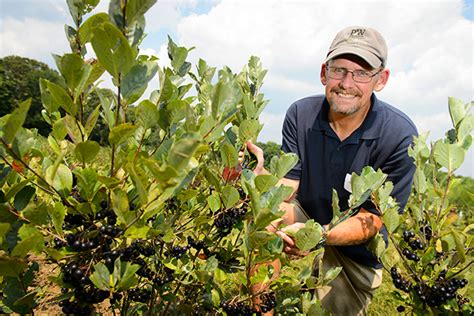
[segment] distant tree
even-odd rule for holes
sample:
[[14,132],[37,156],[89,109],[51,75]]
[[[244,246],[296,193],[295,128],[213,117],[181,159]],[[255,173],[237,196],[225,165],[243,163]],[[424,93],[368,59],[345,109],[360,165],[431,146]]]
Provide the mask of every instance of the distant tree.
[[50,132],[50,127],[41,117],[42,104],[39,84],[39,80],[43,78],[61,85],[64,85],[59,73],[52,69],[46,64],[36,60],[18,56],[8,56],[0,59],[0,117],[10,113],[16,108],[19,103],[31,97],[32,101],[24,126],[28,128],[36,128],[40,134],[46,135]]
[[280,156],[281,149],[281,145],[271,141],[270,141],[266,143],[261,142],[257,142],[257,145],[264,151],[265,163],[265,168],[269,168],[270,161],[273,156]]

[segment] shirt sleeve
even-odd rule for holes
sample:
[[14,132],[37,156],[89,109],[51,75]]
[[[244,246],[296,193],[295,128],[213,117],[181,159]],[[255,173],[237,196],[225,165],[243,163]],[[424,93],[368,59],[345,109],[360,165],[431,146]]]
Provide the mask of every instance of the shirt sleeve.
[[289,171],[285,177],[289,179],[295,180],[299,180],[301,176],[302,168],[300,152],[298,146],[297,116],[297,107],[295,102],[289,108],[286,114],[282,130],[282,150],[286,153],[294,153],[298,155],[299,159],[297,164]]

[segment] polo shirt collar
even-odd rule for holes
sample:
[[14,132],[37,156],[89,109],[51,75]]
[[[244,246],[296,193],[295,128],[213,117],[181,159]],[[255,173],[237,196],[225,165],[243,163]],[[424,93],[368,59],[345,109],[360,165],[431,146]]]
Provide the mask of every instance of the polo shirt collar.
[[[360,139],[375,139],[379,138],[382,130],[383,119],[379,119],[383,116],[384,108],[383,104],[378,100],[374,93],[373,93],[371,97],[371,108],[368,113],[361,127],[356,130],[356,133],[360,134]],[[312,129],[316,130],[325,131],[327,135],[336,135],[332,129],[329,124],[328,111],[329,113],[329,103],[325,97],[323,104]]]

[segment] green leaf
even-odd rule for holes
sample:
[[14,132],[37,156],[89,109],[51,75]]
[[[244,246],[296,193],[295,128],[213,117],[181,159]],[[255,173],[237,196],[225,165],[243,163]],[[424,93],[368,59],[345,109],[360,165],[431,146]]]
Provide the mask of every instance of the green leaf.
[[96,125],[97,121],[99,117],[100,111],[100,105],[99,105],[93,110],[95,111],[92,111],[87,119],[85,126],[86,136],[87,138],[90,134],[91,136],[92,131]]
[[369,166],[364,167],[360,175],[355,174],[357,173],[352,173],[351,180],[351,185],[352,193],[349,200],[349,205],[352,209],[356,208],[366,201],[370,197],[371,193],[379,188],[383,184],[387,177],[380,169],[375,171]]
[[26,256],[29,252],[34,251],[38,253],[45,247],[43,235],[34,227],[28,227],[22,226],[19,231],[19,235],[23,235],[21,241],[17,243],[17,244],[13,249],[10,256],[17,257],[22,257]]
[[461,263],[467,262],[466,261],[465,243],[465,239],[463,235],[458,232],[454,230],[451,230],[451,235],[453,236],[454,240],[456,246],[457,254],[459,257]]
[[69,10],[71,16],[77,27],[78,26],[79,26],[81,19],[82,21],[82,16],[90,12],[96,7],[100,0],[67,0],[67,3]]
[[145,13],[155,4],[157,0],[128,0],[127,2],[126,13],[126,20],[128,24],[132,24],[140,17],[144,16]]
[[[39,82],[40,85],[41,99],[43,106],[47,113],[51,114],[57,111],[60,105],[53,102],[51,94],[48,88],[48,83],[49,81],[45,79],[40,79]],[[49,122],[49,117],[48,120],[44,119]]]
[[226,142],[220,148],[220,155],[224,166],[233,167],[235,167],[238,163],[238,153],[234,146]]
[[7,277],[17,277],[21,275],[27,268],[28,267],[28,263],[26,260],[19,258],[0,256],[0,276]]
[[269,174],[267,175],[259,175],[255,177],[255,184],[258,191],[262,193],[267,191],[278,183],[278,178],[273,175]]
[[65,197],[69,194],[72,189],[73,180],[72,173],[68,167],[61,163],[55,171],[54,165],[47,168],[46,173],[45,172],[47,182],[51,184],[55,189]]
[[53,126],[51,135],[58,141],[64,139],[67,134],[68,134],[68,130],[67,130],[64,118],[58,119],[60,120],[55,121]]
[[235,205],[240,199],[240,197],[239,193],[236,188],[233,187],[229,185],[228,185],[223,188],[221,197],[223,202],[226,209],[228,209]]
[[146,182],[148,181],[148,177],[146,177],[145,178],[143,170],[141,173],[139,167],[134,165],[133,163],[127,163],[126,168],[126,169],[129,173],[135,186],[135,188],[138,194],[140,203],[142,205],[146,205],[148,202],[148,190],[146,189],[147,185]]
[[132,48],[123,34],[116,26],[110,23],[104,23],[94,29],[93,35],[91,42],[94,50],[99,61],[104,67],[114,78],[118,78],[119,74],[126,74],[132,67],[134,65],[136,53]]
[[463,119],[466,115],[467,114],[465,106],[463,101],[459,99],[453,97],[449,97],[448,100],[448,105],[449,111],[454,128],[455,127],[459,126],[458,125]]
[[75,99],[83,92],[84,86],[92,70],[92,66],[88,64],[85,64],[83,60],[79,55],[70,53],[72,54],[65,54],[59,58],[58,68],[65,79],[67,86],[70,91],[75,91],[74,95]]
[[129,202],[127,194],[122,189],[117,188],[111,192],[111,197],[112,207],[120,222],[125,224],[129,224],[133,220],[135,216],[133,212],[129,212]]
[[382,235],[379,233],[376,235],[369,241],[368,248],[377,258],[381,257],[385,251],[386,247],[385,241],[383,239]]
[[417,168],[414,175],[414,187],[417,193],[418,192],[419,194],[423,194],[425,193],[427,188],[427,184],[426,177],[423,170]]
[[97,263],[94,267],[94,271],[90,277],[90,279],[95,286],[99,289],[108,291],[110,288],[110,273],[108,269],[105,264],[101,263]]
[[215,191],[211,194],[211,195],[207,197],[207,203],[210,209],[214,212],[218,211],[219,210],[221,206],[219,194]]
[[279,179],[284,177],[297,163],[299,158],[296,154],[292,153],[287,153],[278,157],[276,156],[272,157],[271,161],[270,162],[270,172],[275,175]]
[[323,286],[325,286],[332,282],[339,274],[342,270],[342,267],[335,267],[331,268],[327,271],[324,274],[323,279],[320,285]]
[[29,110],[31,102],[31,98],[27,100],[20,103],[18,108],[17,108],[9,115],[7,120],[5,124],[1,128],[1,132],[3,133],[3,137],[2,137],[7,144],[12,144],[15,138],[15,135],[25,122],[26,116]]
[[296,245],[299,249],[303,251],[307,251],[315,247],[319,242],[322,236],[322,230],[321,225],[313,220],[308,220],[305,224],[305,226],[301,228],[294,234],[292,234],[295,238]]
[[389,233],[394,233],[396,230],[400,223],[400,216],[397,209],[395,208],[391,208],[383,214],[383,222],[387,229]]
[[99,152],[100,148],[100,146],[97,142],[93,141],[88,141],[77,144],[74,151],[76,156],[82,163],[86,163],[91,161],[96,157]]
[[66,115],[63,119],[67,132],[68,135],[75,144],[79,143],[82,139],[83,141],[84,130],[81,123],[74,118],[74,117],[70,115]]
[[[140,265],[136,264],[131,264],[128,262],[120,262],[121,269],[120,270],[120,276],[117,283],[116,287],[117,291],[121,291],[126,290],[138,284],[138,280],[135,274],[140,268]],[[120,260],[117,257],[116,261]],[[115,274],[115,270],[114,268],[114,272]]]
[[463,148],[467,150],[470,146],[472,143],[472,135],[471,135],[474,128],[474,115],[470,114],[465,117],[459,124],[457,128],[457,137],[459,141],[463,143]]
[[93,36],[93,32],[95,28],[99,27],[104,23],[109,21],[108,15],[104,12],[101,12],[96,14],[89,17],[79,28],[79,37],[82,43],[89,43]]
[[119,145],[123,143],[134,134],[137,128],[137,126],[136,126],[131,123],[124,123],[117,126],[114,126],[111,130],[109,136],[109,141],[110,143],[115,145]]
[[263,126],[260,124],[258,120],[253,119],[251,120],[246,120],[242,121],[239,127],[239,138],[243,143],[247,141],[248,140],[255,140]]
[[51,219],[54,226],[55,230],[58,234],[62,234],[62,225],[63,225],[66,212],[66,208],[61,202],[54,204],[53,206],[49,206],[47,209],[49,216]]
[[10,224],[8,223],[0,223],[0,243],[2,243],[2,241],[6,234],[9,230],[10,228]]
[[188,49],[184,47],[180,47],[175,44],[169,36],[168,37],[168,53],[171,60],[171,64],[174,70],[178,72],[185,62],[188,55]]
[[57,84],[47,81],[47,88],[50,93],[52,102],[56,104],[55,108],[59,107],[63,108],[66,112],[72,116],[75,116],[77,113],[77,107],[70,95],[64,90],[64,88]]
[[135,111],[136,116],[137,120],[140,124],[142,126],[146,129],[151,128],[157,126],[158,122],[159,115],[158,110],[155,104],[148,100],[143,100],[145,101],[140,102]]
[[[241,95],[240,89],[235,82],[226,82],[220,81],[212,88],[211,109],[212,117],[216,119],[220,118],[223,113],[224,113],[233,107],[236,107]],[[251,136],[256,137],[258,133]],[[250,139],[249,137],[244,140]],[[260,125],[258,130],[260,130]]]
[[339,202],[339,198],[336,190],[334,188],[332,191],[332,203],[333,217],[331,221],[332,224],[336,223],[342,214],[340,210]]
[[154,61],[147,61],[139,64],[135,64],[124,77],[122,82],[121,91],[123,97],[128,103],[132,103],[139,99],[145,91],[147,87],[149,81],[156,75],[158,68],[158,64]]
[[172,166],[175,170],[182,170],[187,167],[189,162],[193,156],[200,143],[199,139],[196,134],[192,134],[182,138],[174,142],[170,149],[167,159],[168,164]]
[[36,191],[34,187],[30,186],[25,186],[24,188],[15,195],[14,202],[14,206],[17,211],[21,211],[27,206],[31,199],[34,195]]
[[456,144],[450,144],[444,143],[440,140],[434,144],[432,149],[434,158],[436,162],[447,169],[450,174],[456,169],[460,167],[464,161],[465,151],[460,145]]
[[38,226],[43,225],[47,225],[49,224],[48,213],[47,205],[42,202],[38,202],[40,203],[32,203],[27,206],[23,211],[23,216],[33,224]]

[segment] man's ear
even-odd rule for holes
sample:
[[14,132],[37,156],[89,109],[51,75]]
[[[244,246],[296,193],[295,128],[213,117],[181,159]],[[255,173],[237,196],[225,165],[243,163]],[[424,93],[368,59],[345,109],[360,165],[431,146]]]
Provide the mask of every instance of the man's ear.
[[387,69],[383,69],[377,77],[379,77],[378,78],[374,88],[374,91],[378,92],[382,90],[385,86],[388,80],[390,73],[391,72]]
[[326,68],[327,70],[327,66],[324,62],[321,67],[320,78],[322,84],[325,85],[327,84],[327,73]]

